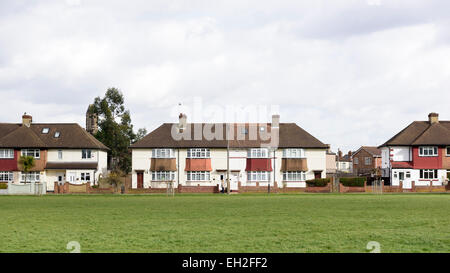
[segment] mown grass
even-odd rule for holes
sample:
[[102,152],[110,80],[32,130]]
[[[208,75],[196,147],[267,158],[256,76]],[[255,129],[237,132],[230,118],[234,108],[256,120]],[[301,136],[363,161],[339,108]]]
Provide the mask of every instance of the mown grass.
[[52,196],[0,196],[0,252],[68,252],[66,246],[69,241],[79,241],[82,252],[365,252],[368,241],[380,242],[382,252],[450,252],[450,194],[390,194],[380,195],[358,194],[314,194],[273,195],[179,195],[173,198],[164,196],[80,195]]

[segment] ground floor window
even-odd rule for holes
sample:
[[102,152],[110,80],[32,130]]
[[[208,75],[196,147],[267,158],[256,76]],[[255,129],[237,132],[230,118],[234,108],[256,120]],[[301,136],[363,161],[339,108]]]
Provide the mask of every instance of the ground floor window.
[[85,181],[87,182],[91,180],[91,177],[89,172],[85,173],[81,173],[81,181]]
[[39,182],[40,180],[40,173],[38,172],[29,172],[27,173],[21,172],[21,182]]
[[175,172],[167,171],[156,171],[152,172],[152,180],[155,181],[168,181],[175,180]]
[[0,180],[1,182],[5,182],[12,181],[13,179],[13,172],[6,172],[2,171],[4,172],[0,172]]
[[248,181],[268,181],[269,175],[270,174],[266,171],[252,171],[247,173],[248,177],[247,178]]
[[437,170],[427,169],[423,169],[425,170],[420,170],[420,179],[437,179],[438,177],[438,172]]
[[187,181],[209,181],[210,179],[210,172],[208,171],[188,171],[187,174]]
[[283,172],[283,181],[304,181],[306,180],[306,176],[305,172]]

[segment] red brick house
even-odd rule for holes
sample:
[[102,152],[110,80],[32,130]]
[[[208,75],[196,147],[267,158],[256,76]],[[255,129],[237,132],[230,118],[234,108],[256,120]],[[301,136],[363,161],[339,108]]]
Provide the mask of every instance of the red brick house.
[[366,176],[379,174],[381,167],[381,150],[376,147],[372,146],[361,146],[357,151],[353,153],[352,157],[353,165],[353,173],[357,175],[364,175]]

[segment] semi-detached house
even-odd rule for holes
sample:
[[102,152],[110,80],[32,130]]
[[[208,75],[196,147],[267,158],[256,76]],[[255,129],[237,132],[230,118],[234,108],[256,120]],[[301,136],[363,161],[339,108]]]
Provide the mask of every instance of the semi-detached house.
[[385,143],[380,146],[382,155],[382,176],[390,179],[391,185],[396,186],[402,185],[404,189],[411,189],[413,180],[416,186],[441,186],[448,178],[450,174],[450,121],[440,121],[438,113],[430,113],[428,117],[428,121],[414,121],[409,125]]
[[[162,188],[167,187],[170,180],[174,187],[181,186],[210,186],[223,185],[229,175],[231,191],[238,191],[239,182],[242,186],[264,186],[277,184],[278,187],[306,187],[305,181],[309,179],[326,177],[326,154],[328,146],[317,139],[294,123],[279,123],[279,115],[272,116],[272,123],[265,124],[233,123],[229,124],[187,123],[186,115],[180,114],[179,123],[165,123],[131,146],[132,154],[132,188]],[[173,133],[185,133],[185,138],[177,139],[173,137]],[[216,137],[212,138],[202,133],[209,130],[213,131]],[[278,142],[276,147],[270,144],[275,136]],[[271,139],[267,141],[267,135],[271,135]]]
[[[107,172],[107,147],[100,142],[79,125],[75,123],[32,123],[32,116],[24,114],[22,118],[22,123],[0,123],[0,183],[7,183],[11,181],[15,183],[34,182],[46,182],[47,191],[54,191],[54,182],[80,184],[88,182],[95,184],[101,175],[105,176]],[[24,174],[18,162],[21,155],[31,156],[35,157],[35,167],[29,172]]]

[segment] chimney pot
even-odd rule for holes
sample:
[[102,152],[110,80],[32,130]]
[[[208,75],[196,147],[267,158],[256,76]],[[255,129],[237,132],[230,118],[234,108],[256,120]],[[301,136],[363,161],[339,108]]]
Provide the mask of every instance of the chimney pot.
[[437,113],[431,112],[433,113],[430,113],[428,116],[430,125],[431,124],[438,123],[439,121],[439,114]]
[[24,113],[24,115],[22,117],[22,124],[28,127],[30,127],[30,126],[32,122],[32,116],[27,114],[28,113]]
[[276,114],[274,115],[272,115],[272,123],[271,127],[274,128],[279,128],[280,115]]

